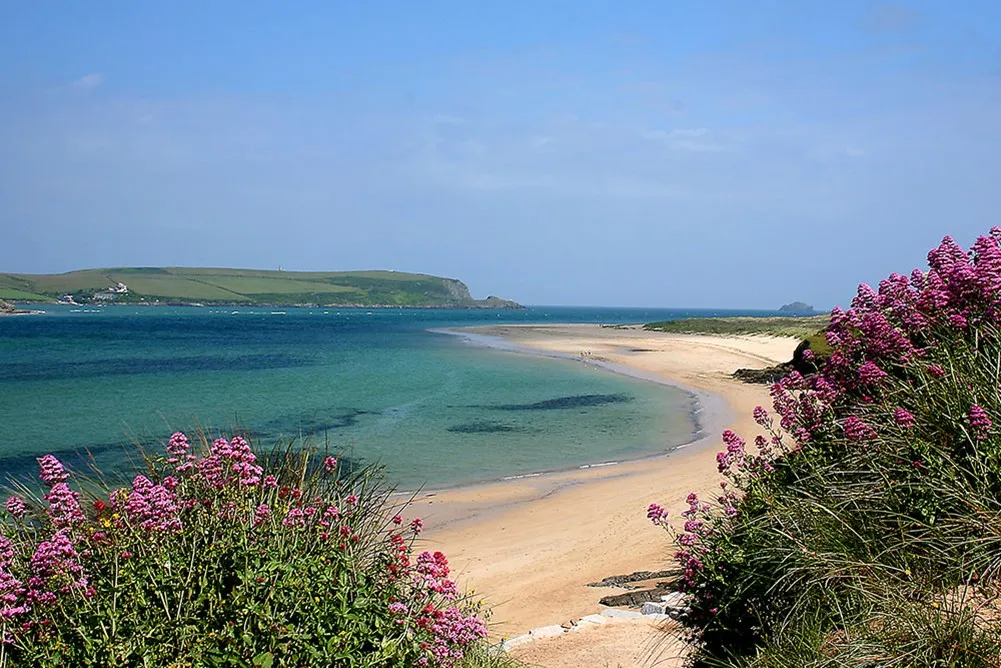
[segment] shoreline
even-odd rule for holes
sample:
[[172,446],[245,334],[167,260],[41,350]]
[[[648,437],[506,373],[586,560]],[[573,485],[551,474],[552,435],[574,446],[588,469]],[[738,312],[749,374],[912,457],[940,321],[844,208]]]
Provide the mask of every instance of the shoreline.
[[545,325],[495,325],[435,331],[514,353],[575,360],[603,370],[678,388],[693,395],[701,409],[697,421],[701,431],[688,443],[642,457],[449,488],[416,492],[406,514],[424,518],[426,529],[420,549],[440,549],[447,554],[462,585],[476,590],[494,610],[492,633],[498,637],[511,637],[536,627],[560,623],[599,611],[598,599],[622,589],[586,586],[609,576],[671,567],[670,541],[645,518],[648,503],[663,503],[676,518],[689,491],[705,493],[718,488],[715,456],[723,428],[731,428],[747,437],[756,428],[750,414],[755,404],[770,405],[767,387],[747,385],[729,377],[737,367],[762,366],[789,359],[798,340],[760,337],[727,337],[669,334],[589,325]]
[[[446,485],[393,492],[393,496],[426,496],[527,479],[542,478],[588,470],[607,468],[666,457],[677,451],[692,448],[698,448],[717,441],[719,434],[734,417],[728,407],[724,398],[716,394],[685,385],[674,380],[648,373],[628,366],[595,359],[582,359],[569,354],[522,346],[498,336],[481,335],[471,331],[482,326],[459,328],[433,328],[425,331],[462,338],[471,345],[536,357],[578,362],[590,367],[634,379],[653,383],[682,391],[692,400],[692,408],[687,413],[694,426],[691,438],[676,445],[665,446],[663,450],[654,450],[609,461],[582,464]],[[499,327],[565,327],[569,325],[502,325]]]

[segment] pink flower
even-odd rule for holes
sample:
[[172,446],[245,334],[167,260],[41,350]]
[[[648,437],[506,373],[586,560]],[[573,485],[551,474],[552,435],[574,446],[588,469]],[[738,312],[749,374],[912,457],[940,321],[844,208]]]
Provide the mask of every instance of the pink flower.
[[858,375],[861,382],[865,384],[874,384],[881,380],[887,376],[886,372],[881,369],[878,365],[871,361],[867,361],[862,364],[858,370]]
[[10,496],[6,502],[6,511],[12,516],[16,518],[23,518],[26,512],[26,505],[18,496]]
[[875,438],[876,432],[867,424],[855,416],[849,416],[844,421],[842,426],[844,431],[845,436],[849,441],[859,442]]
[[905,409],[901,408],[897,408],[894,412],[894,419],[897,424],[898,425],[904,428],[909,428],[913,426],[915,422],[913,415]]
[[79,562],[79,556],[64,528],[55,533],[50,540],[40,542],[30,560],[31,577],[28,582],[26,597],[29,603],[52,604],[57,601],[57,593],[70,589],[85,589],[90,585]]
[[928,370],[929,374],[936,378],[941,378],[945,376],[946,372],[942,367],[936,364],[932,364],[928,366]]
[[180,507],[177,495],[165,485],[155,485],[143,475],[138,475],[133,479],[132,489],[125,498],[124,507],[126,515],[131,522],[146,531],[159,533],[180,531],[183,527],[179,517]]
[[278,485],[276,477],[273,475],[267,475],[263,480],[262,485],[263,487],[273,489],[277,489]]
[[439,551],[432,553],[425,551],[418,555],[414,568],[414,573],[413,577],[415,585],[424,587],[447,598],[454,598],[458,592],[455,583],[447,578],[450,572],[447,559],[443,553]]
[[171,464],[177,464],[175,471],[181,473],[193,468],[196,456],[190,453],[190,446],[187,438],[182,432],[176,432],[169,438],[166,448],[169,455],[167,462]]
[[327,456],[324,461],[324,469],[327,473],[331,473],[335,471],[337,467],[337,461],[335,457],[331,456]]
[[67,480],[69,475],[59,460],[51,454],[47,454],[37,460],[40,468],[40,479],[47,485],[51,487],[56,484],[61,483]]
[[78,502],[79,494],[70,489],[66,483],[61,482],[53,484],[48,494],[43,497],[50,505],[48,513],[54,526],[58,528],[68,527],[85,521],[85,516]]
[[992,427],[992,422],[988,414],[981,406],[975,404],[970,407],[968,414],[970,425],[975,432],[977,440],[985,440],[988,436],[988,430]]
[[668,516],[669,512],[662,506],[656,503],[651,503],[648,508],[647,517],[656,525],[662,524]]
[[287,512],[285,517],[282,521],[283,525],[290,528],[303,527],[306,525],[307,516],[303,509],[299,507],[292,507]]
[[769,418],[768,411],[764,407],[760,406],[756,406],[753,411],[753,417],[756,423],[764,427],[767,427],[770,420]]
[[239,436],[234,436],[229,442],[222,438],[214,440],[210,447],[210,455],[198,461],[198,472],[208,485],[221,489],[234,482],[241,487],[253,487],[260,483],[263,469],[255,463],[257,459],[246,440]]
[[259,504],[255,510],[253,526],[256,527],[266,522],[271,514],[271,510],[269,506],[265,504]]
[[410,528],[415,534],[419,534],[423,531],[424,525],[423,520],[419,518],[415,518],[410,524]]

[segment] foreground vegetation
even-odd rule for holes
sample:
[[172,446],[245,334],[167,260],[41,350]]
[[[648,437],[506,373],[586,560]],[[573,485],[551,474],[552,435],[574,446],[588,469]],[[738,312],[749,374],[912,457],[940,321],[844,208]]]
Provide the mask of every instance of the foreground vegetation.
[[22,485],[8,498],[0,531],[0,666],[402,666],[481,667],[506,665],[485,646],[486,628],[477,610],[450,579],[447,559],[439,552],[414,552],[414,542],[423,527],[419,518],[406,522],[390,502],[389,491],[372,468],[344,475],[335,458],[288,449],[261,461],[240,436],[192,445],[182,433],[172,435],[162,456],[151,457],[128,485],[111,486],[99,476],[82,477],[72,474],[51,454],[39,460],[43,496]]
[[716,457],[724,479],[718,497],[710,503],[693,493],[677,528],[662,507],[651,505],[649,517],[673,533],[690,607],[683,620],[693,647],[692,665],[766,667],[807,666],[1000,666],[1001,658],[1001,436],[996,425],[1001,410],[1001,230],[996,227],[967,253],[948,238],[929,254],[929,271],[888,277],[876,291],[863,284],[849,311],[835,310],[825,335],[832,353],[809,378],[795,371],[773,386],[774,415],[759,406],[753,416],[764,432],[750,445],[733,432],[724,433],[725,450]]
[[830,315],[816,315],[818,316],[744,317],[700,318],[690,318],[650,323],[643,326],[645,330],[689,334],[785,336],[799,338],[805,338],[815,335],[826,327],[830,321]]
[[[462,281],[429,275],[386,271],[332,272],[296,272],[235,269],[146,267],[81,270],[62,274],[0,274],[0,298],[22,301],[51,301],[70,294],[78,304],[99,301],[122,303],[173,303],[293,305],[297,304],[426,307],[431,306],[509,308],[517,307],[515,303],[491,297],[485,300],[474,300]],[[124,285],[128,292],[112,292],[119,284]]]

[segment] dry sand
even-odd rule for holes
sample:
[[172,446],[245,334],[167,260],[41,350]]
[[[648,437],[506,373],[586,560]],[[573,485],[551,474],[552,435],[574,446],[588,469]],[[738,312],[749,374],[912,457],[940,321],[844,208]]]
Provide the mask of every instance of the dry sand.
[[[759,432],[750,415],[756,405],[770,405],[767,388],[733,381],[730,376],[738,367],[763,367],[791,359],[796,339],[749,336],[725,337],[669,334],[591,325],[473,327],[462,332],[473,340],[537,353],[579,357],[583,362],[674,384],[695,392],[704,408],[699,416],[707,437],[670,454],[609,466],[420,494],[409,513],[425,518],[424,548],[445,551],[462,585],[473,589],[493,608],[492,631],[498,637],[512,637],[541,626],[557,624],[600,611],[599,598],[624,590],[585,586],[609,576],[671,568],[672,548],[665,533],[646,520],[646,509],[651,502],[662,503],[676,519],[690,490],[717,495],[719,478],[714,464],[721,430],[729,427],[749,438]],[[647,624],[618,623],[537,642],[515,653],[537,665],[564,665],[568,659],[578,666],[655,665],[637,658],[648,642],[664,636]]]

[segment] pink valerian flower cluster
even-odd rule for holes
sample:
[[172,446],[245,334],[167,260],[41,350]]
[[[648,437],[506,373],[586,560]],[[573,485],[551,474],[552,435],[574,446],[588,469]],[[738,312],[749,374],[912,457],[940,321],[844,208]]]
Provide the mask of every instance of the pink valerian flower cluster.
[[718,453],[716,459],[717,459],[718,469],[720,473],[730,473],[735,467],[739,469],[744,468],[745,464],[746,451],[745,450],[746,442],[730,430],[725,430],[722,436],[724,444],[727,446],[727,450]]
[[267,522],[271,515],[271,508],[266,504],[261,503],[257,506],[254,513],[253,526],[257,527]]
[[[869,362],[885,371],[886,365],[907,364],[928,342],[928,334],[934,327],[945,327],[962,336],[971,325],[982,323],[1001,324],[1001,248],[998,243],[1001,231],[994,227],[989,235],[979,237],[969,252],[964,251],[951,237],[945,237],[938,247],[928,253],[928,272],[916,270],[908,277],[896,274],[881,282],[877,291],[863,283],[848,312],[836,311],[826,337],[834,351],[824,370],[824,375],[838,377],[849,389],[872,378],[861,370]],[[939,367],[929,373],[937,375],[943,370]]]
[[304,508],[295,506],[289,508],[285,516],[282,520],[282,525],[291,528],[298,528],[305,527],[307,522],[308,516]]
[[16,496],[10,496],[7,500],[5,506],[7,512],[13,517],[18,518],[22,518],[25,516],[27,509],[23,500]]
[[59,483],[63,483],[69,478],[69,474],[65,469],[60,461],[54,455],[49,454],[37,459],[40,469],[40,478],[47,486],[51,487]]
[[187,436],[180,432],[174,432],[168,441],[166,448],[169,455],[167,463],[176,465],[175,472],[182,473],[194,467],[197,457],[190,452],[190,445]]
[[94,593],[79,561],[79,556],[66,530],[62,529],[55,533],[50,540],[39,543],[30,560],[30,568],[31,576],[28,580],[25,598],[28,606],[54,604],[60,595],[69,593],[73,590],[82,590],[83,594],[88,597]]
[[420,588],[429,590],[450,599],[456,598],[457,590],[455,583],[447,578],[450,572],[447,559],[443,553],[439,551],[433,553],[426,551],[417,556],[413,569],[413,576],[414,584]]
[[60,482],[53,485],[47,494],[43,497],[49,504],[48,514],[54,526],[58,528],[69,527],[84,522],[86,518],[79,504],[79,494],[71,489],[65,482]]
[[914,426],[915,422],[915,418],[910,412],[903,408],[896,408],[893,413],[894,419],[897,425],[905,429],[908,429]]
[[26,589],[22,581],[18,579],[10,572],[15,556],[14,547],[10,540],[0,534],[0,623],[9,621],[29,611],[23,600]]
[[[428,649],[435,665],[444,668],[452,668],[464,657],[466,647],[475,642],[486,637],[488,632],[484,622],[474,616],[466,616],[457,607],[450,607],[443,610],[438,609],[426,610],[424,617],[418,617],[417,624],[430,630],[433,641]],[[423,657],[417,662],[421,665],[428,665],[427,657]]]
[[685,520],[684,531],[676,535],[676,541],[681,547],[675,554],[675,560],[684,568],[682,582],[684,588],[694,588],[698,572],[705,566],[702,559],[706,550],[703,540],[711,534],[709,526],[699,516],[705,514],[709,509],[709,505],[700,501],[698,494],[690,493],[686,499],[689,508],[681,513]]
[[133,481],[131,490],[119,496],[124,497],[124,507],[125,515],[131,523],[145,531],[155,533],[175,533],[181,531],[183,527],[180,517],[181,505],[176,494],[173,490],[178,482],[172,478],[168,478],[158,485],[154,485],[146,476],[137,475]]
[[855,442],[862,442],[871,440],[876,437],[876,433],[874,429],[856,416],[848,416],[843,422],[842,427],[846,439]]
[[261,467],[255,464],[257,459],[246,440],[239,436],[234,436],[230,441],[222,438],[214,440],[210,447],[210,455],[197,462],[198,473],[208,485],[218,488],[225,487],[234,480],[242,487],[252,487],[260,484],[263,471]]
[[649,519],[656,525],[663,524],[667,519],[669,513],[662,505],[655,503],[651,503],[648,508],[647,517]]
[[[894,274],[880,283],[878,291],[863,283],[847,312],[835,308],[825,336],[832,351],[819,374],[807,382],[795,372],[771,388],[774,406],[780,418],[780,426],[801,444],[807,443],[832,415],[829,410],[848,395],[870,403],[894,368],[911,365],[924,356],[943,328],[963,337],[970,326],[982,323],[1001,324],[1001,230],[993,227],[989,236],[981,236],[967,253],[948,237],[928,254],[928,272],[916,270],[909,276]],[[843,425],[847,438],[863,441],[874,436],[863,422]],[[933,378],[944,378],[948,372],[937,364],[928,364],[926,371]]]
[[324,469],[326,473],[331,474],[336,470],[337,466],[337,461],[335,457],[331,456],[327,456],[324,461]]
[[975,404],[970,407],[968,414],[968,418],[971,427],[977,440],[985,440],[988,436],[989,431],[992,425],[992,421],[985,410],[980,406]]

